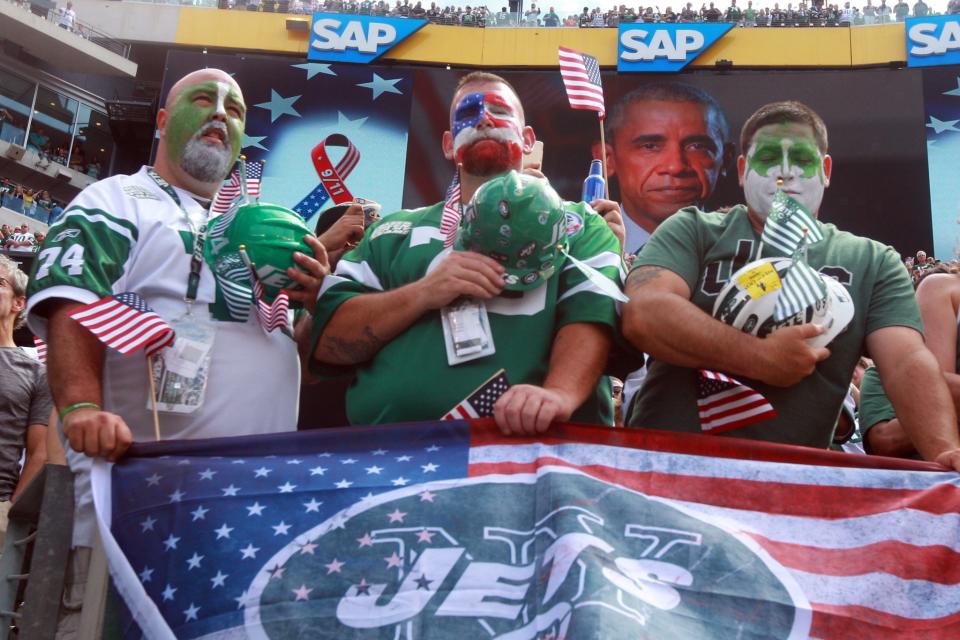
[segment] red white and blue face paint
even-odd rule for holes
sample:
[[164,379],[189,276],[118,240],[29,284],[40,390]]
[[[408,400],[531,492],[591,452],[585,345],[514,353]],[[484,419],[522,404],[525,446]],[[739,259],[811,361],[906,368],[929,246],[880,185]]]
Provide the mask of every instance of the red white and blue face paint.
[[[474,175],[491,175],[508,170],[521,160],[523,143],[521,116],[500,91],[472,92],[464,96],[455,108],[452,131],[454,138],[453,144],[456,161],[464,165],[465,170]],[[483,142],[494,143],[479,145]]]

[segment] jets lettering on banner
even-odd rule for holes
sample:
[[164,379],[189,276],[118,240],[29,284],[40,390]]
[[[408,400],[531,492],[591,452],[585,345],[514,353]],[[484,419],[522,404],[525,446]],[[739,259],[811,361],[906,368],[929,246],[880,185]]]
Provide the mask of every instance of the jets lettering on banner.
[[955,64],[960,63],[960,19],[954,15],[916,18],[907,21],[906,27],[908,66],[929,66]]

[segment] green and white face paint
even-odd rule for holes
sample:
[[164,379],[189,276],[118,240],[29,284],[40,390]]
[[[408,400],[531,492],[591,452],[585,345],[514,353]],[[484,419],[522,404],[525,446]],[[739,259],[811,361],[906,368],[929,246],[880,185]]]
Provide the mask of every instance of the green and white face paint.
[[830,180],[825,172],[824,159],[808,126],[790,123],[781,125],[769,125],[759,129],[745,157],[743,185],[746,202],[750,209],[765,220],[772,208],[773,198],[779,188],[802,204],[810,213],[817,213]]
[[243,136],[246,108],[239,90],[234,85],[221,81],[210,80],[185,87],[170,108],[165,130],[166,145],[171,161],[196,180],[207,183],[218,182],[226,176],[239,154]]

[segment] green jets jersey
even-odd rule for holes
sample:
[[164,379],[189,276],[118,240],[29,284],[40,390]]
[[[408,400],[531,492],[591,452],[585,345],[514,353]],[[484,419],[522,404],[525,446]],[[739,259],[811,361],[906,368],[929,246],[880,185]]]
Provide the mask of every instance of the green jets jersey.
[[[922,325],[909,276],[892,247],[839,230],[833,224],[820,224],[824,239],[809,246],[808,263],[822,273],[836,278],[851,293],[856,313],[850,325],[829,346],[832,356],[818,365],[814,373],[788,389],[778,388],[744,377],[737,378],[762,394],[776,410],[777,417],[724,433],[724,435],[826,448],[831,442],[835,423],[867,335],[886,326],[905,326],[922,332]],[[726,212],[703,212],[694,207],[683,209],[663,222],[637,257],[635,267],[658,264],[681,276],[691,290],[693,303],[710,315],[717,296],[733,272],[757,258],[779,255],[766,246],[760,253],[760,238],[749,222],[746,207],[739,205]],[[700,432],[697,404],[697,371],[654,360],[629,420],[630,425],[678,431]]]
[[[503,367],[511,384],[542,384],[546,376],[554,337],[560,328],[570,323],[596,323],[616,328],[615,304],[566,259],[559,271],[541,286],[524,292],[507,292],[486,303],[495,350],[493,355],[453,366],[448,364],[439,309],[428,313],[383,347],[371,360],[356,367],[356,377],[347,395],[347,414],[353,425],[440,419]],[[355,295],[394,289],[422,278],[446,256],[440,226],[443,203],[429,207],[390,214],[370,229],[359,246],[341,259],[334,274],[325,279],[315,310],[312,352],[323,329],[340,305]],[[618,242],[601,217],[584,204],[566,203],[569,252],[621,286],[622,266]],[[612,425],[612,403],[607,382],[579,409],[573,420]],[[314,370],[321,375],[331,370],[321,365]]]

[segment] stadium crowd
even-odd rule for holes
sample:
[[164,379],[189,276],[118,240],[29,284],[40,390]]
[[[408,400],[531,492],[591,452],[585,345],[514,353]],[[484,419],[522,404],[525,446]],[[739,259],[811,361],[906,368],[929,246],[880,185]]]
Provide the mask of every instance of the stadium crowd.
[[[395,0],[394,4],[384,0],[314,0],[246,0],[224,0],[223,8],[301,14],[321,12],[382,16],[422,18],[436,24],[485,27],[505,27],[509,26],[546,27],[608,28],[629,23],[666,23],[731,22],[743,27],[774,27],[855,26],[902,22],[909,17],[921,17],[936,14],[924,0],[917,0],[911,5],[904,0],[893,2],[868,0],[862,7],[827,3],[823,0],[801,1],[797,3],[775,3],[772,7],[754,8],[752,0],[743,5],[731,0],[729,6],[721,7],[713,2],[703,3],[697,9],[691,1],[678,7],[641,6],[635,8],[622,4],[608,8],[584,6],[580,14],[561,17],[551,5],[544,10],[533,2],[525,10],[514,0],[507,6],[492,9],[485,5],[439,6],[433,1],[427,8],[421,0]],[[946,13],[960,13],[960,0],[950,0]]]
[[51,224],[60,214],[63,210],[63,204],[52,198],[48,191],[27,188],[4,178],[0,178],[0,203],[3,207],[37,220],[45,224]]

